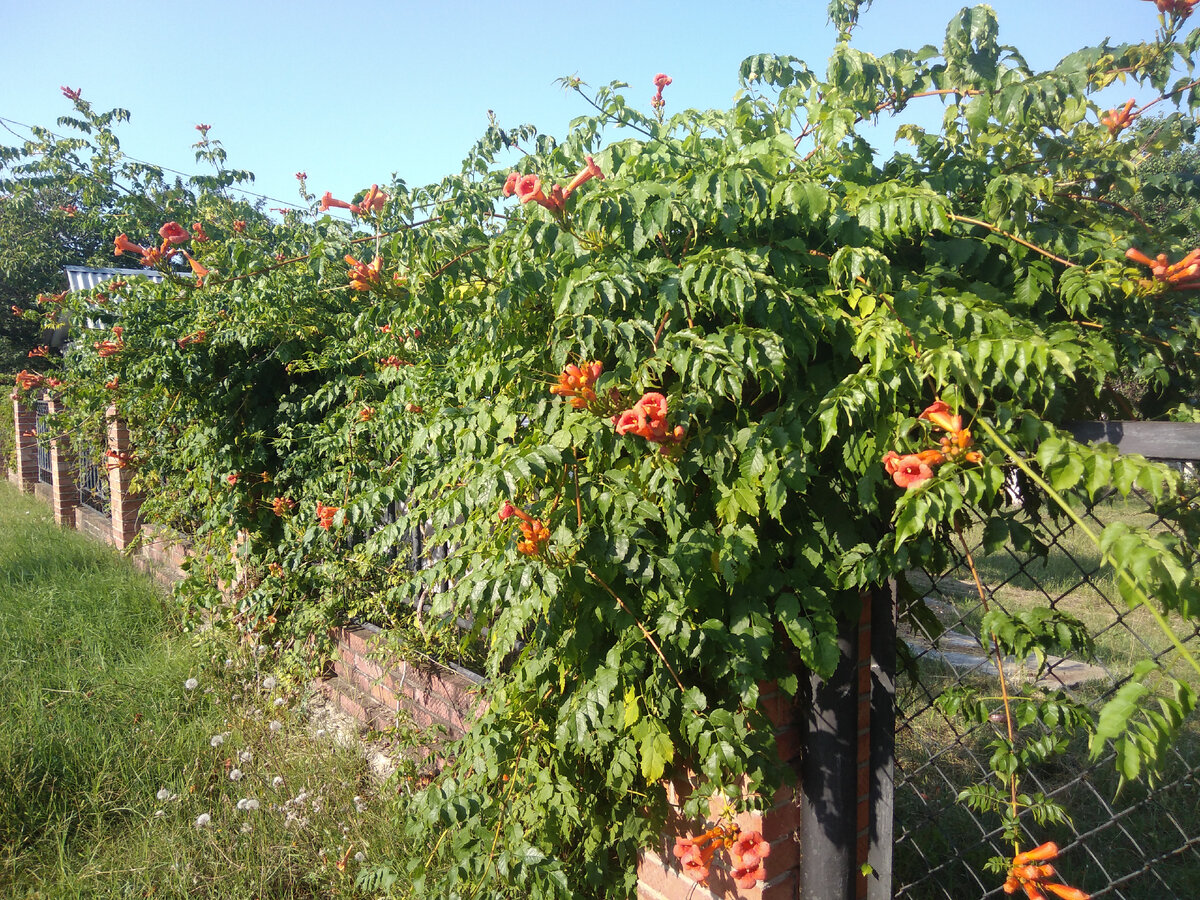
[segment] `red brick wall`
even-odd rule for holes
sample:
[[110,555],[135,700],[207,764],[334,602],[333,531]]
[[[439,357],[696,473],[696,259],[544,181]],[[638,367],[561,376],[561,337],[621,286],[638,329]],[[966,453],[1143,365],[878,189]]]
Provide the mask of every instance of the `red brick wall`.
[[336,628],[337,654],[332,666],[336,676],[360,692],[337,690],[338,684],[325,682],[330,695],[346,712],[375,727],[384,728],[395,723],[398,711],[402,710],[418,727],[435,730],[449,739],[460,738],[482,709],[479,694],[479,680],[446,667],[416,664],[406,660],[380,658],[384,651],[384,638],[379,630],[370,626],[355,625]]
[[190,555],[191,543],[187,537],[162,526],[143,524],[141,528],[141,540],[138,550],[138,565],[162,583],[170,585],[182,580],[186,575],[184,564]]

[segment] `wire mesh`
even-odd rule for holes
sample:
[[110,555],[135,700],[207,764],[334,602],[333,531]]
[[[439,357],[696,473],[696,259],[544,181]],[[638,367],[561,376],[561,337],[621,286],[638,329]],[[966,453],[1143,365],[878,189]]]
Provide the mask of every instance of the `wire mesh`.
[[[982,604],[961,547],[950,546],[944,567],[909,572],[902,586],[901,658],[897,681],[894,878],[895,897],[926,900],[1002,897],[1002,879],[983,868],[989,857],[1011,857],[1013,848],[1002,841],[999,816],[973,812],[956,798],[962,789],[993,779],[987,763],[1003,720],[974,727],[942,714],[935,701],[946,689],[966,685],[994,697],[998,681],[995,662],[980,638]],[[1111,751],[1091,760],[1084,740],[1076,737],[1063,753],[1022,776],[1022,791],[1039,791],[1066,807],[1070,823],[1039,825],[1024,813],[1025,848],[1053,838],[1063,851],[1055,865],[1063,880],[1098,898],[1194,898],[1200,891],[1200,723],[1190,718],[1155,782],[1120,783]],[[982,521],[963,531],[990,604],[1012,613],[1040,606],[1068,612],[1086,623],[1096,642],[1092,659],[1050,657],[1039,681],[1032,661],[1006,660],[1005,676],[1047,691],[1060,690],[1095,710],[1129,679],[1136,661],[1151,657],[1178,678],[1188,678],[1175,650],[1144,609],[1131,609],[1120,597],[1114,575],[1090,540],[1067,518],[1045,520],[1033,530],[1040,547],[985,549]],[[1135,493],[1123,499],[1114,493],[1091,504],[1074,497],[1075,508],[1096,531],[1112,521],[1168,532],[1172,526],[1146,495]],[[1188,485],[1182,503],[1200,504],[1200,488],[1190,463],[1178,462]],[[1189,648],[1200,649],[1200,628],[1175,617],[1172,623]]]

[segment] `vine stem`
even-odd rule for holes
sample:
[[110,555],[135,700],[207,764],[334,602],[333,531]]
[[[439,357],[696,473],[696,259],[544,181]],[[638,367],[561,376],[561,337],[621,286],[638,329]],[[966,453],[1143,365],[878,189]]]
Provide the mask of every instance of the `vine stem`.
[[[500,838],[500,834],[503,824],[503,816],[506,806],[506,802],[516,784],[516,776],[517,768],[521,762],[529,742],[528,732],[524,738],[520,749],[513,764],[512,775],[501,799],[500,813],[494,833],[492,845],[489,850],[487,862],[478,886],[482,888],[483,882],[494,863],[495,851]],[[474,897],[477,891],[473,890],[470,896]]]
[[609,594],[619,605],[624,611],[632,617],[646,639],[662,661],[682,693],[687,693],[681,680],[667,659],[658,643],[653,636],[623,601],[604,580],[599,577],[590,567],[586,567],[587,574]]
[[1009,232],[1004,231],[997,226],[982,220],[958,215],[951,213],[947,213],[947,217],[953,221],[980,226],[992,231],[1067,267],[1077,267],[1078,264],[1050,252]]
[[[1003,658],[995,632],[989,629],[993,653],[999,681],[1000,695],[1003,703],[1006,727],[1010,747],[1015,748],[1015,735],[1010,696],[1003,664]],[[990,612],[990,607],[970,549],[962,532],[961,526],[956,523],[954,527],[972,575],[985,615]],[[1010,799],[1010,808],[1015,822],[1019,812],[1017,775],[1014,771],[1009,777]],[[1014,853],[1019,852],[1019,844]]]
[[1160,629],[1187,663],[1200,675],[1200,661],[1185,646],[1167,620],[1166,616],[1156,608],[1127,569],[1103,548],[1100,538],[1072,508],[1068,502],[1029,466],[1027,462],[982,418],[977,418],[975,422],[997,446],[1001,448],[1020,470],[1043,490],[1083,532],[1101,553],[1102,562],[1109,563],[1123,580],[1140,605],[1148,611]]

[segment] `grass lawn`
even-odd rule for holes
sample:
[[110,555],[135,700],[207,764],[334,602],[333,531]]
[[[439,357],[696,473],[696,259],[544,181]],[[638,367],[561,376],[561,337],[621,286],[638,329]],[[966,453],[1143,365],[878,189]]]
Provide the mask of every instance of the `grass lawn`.
[[55,526],[45,505],[0,482],[0,898],[313,898],[365,896],[353,887],[358,868],[377,860],[400,839],[359,751],[315,730],[305,713],[306,693],[288,691],[260,668],[265,655],[247,645],[234,650],[181,634],[168,597],[109,548]]

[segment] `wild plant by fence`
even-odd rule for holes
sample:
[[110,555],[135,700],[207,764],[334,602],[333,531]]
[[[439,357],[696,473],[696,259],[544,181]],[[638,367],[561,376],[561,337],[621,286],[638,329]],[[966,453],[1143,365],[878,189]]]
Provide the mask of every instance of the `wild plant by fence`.
[[[952,545],[943,568],[911,570],[901,588],[901,658],[897,688],[895,889],[897,898],[962,900],[1000,895],[999,885],[983,868],[988,857],[1011,855],[994,816],[978,816],[955,797],[966,788],[990,778],[991,742],[1003,727],[995,663],[980,627],[984,613],[963,548]],[[1112,750],[1092,759],[1084,745],[1072,744],[1050,763],[1033,769],[1031,787],[1067,805],[1071,822],[1053,827],[1064,852],[1057,865],[1067,883],[1085,887],[1093,898],[1192,898],[1200,881],[1200,726],[1193,721],[1178,744],[1168,748],[1161,776],[1156,782],[1119,785]],[[1046,698],[1062,690],[1096,709],[1132,677],[1131,661],[1151,657],[1170,672],[1179,656],[1142,610],[1132,610],[1121,598],[1113,573],[1073,523],[1046,510],[1023,510],[1016,495],[1010,512],[1032,528],[1027,546],[992,548],[979,523],[964,532],[990,604],[1015,614],[1041,607],[1069,612],[1085,622],[1095,636],[1094,655],[1007,661],[1005,674],[1014,682],[1034,680]],[[1137,492],[1124,501],[1112,494],[1095,502],[1072,498],[1087,522],[1097,528],[1117,521],[1165,532],[1169,527],[1159,507]],[[1170,461],[1187,473],[1200,455],[1200,426],[1171,425],[1163,430],[1181,430],[1182,442],[1134,445],[1149,455],[1172,454]],[[997,710],[996,721],[972,728],[945,710],[946,700],[964,686],[974,690]],[[1200,504],[1200,486],[1193,474],[1177,504]],[[1179,634],[1190,647],[1200,647],[1200,630],[1191,624]],[[1031,840],[1046,832],[1023,815]],[[1056,736],[1043,728],[1040,736],[1053,741]],[[1153,424],[1132,429],[1144,434]]]

